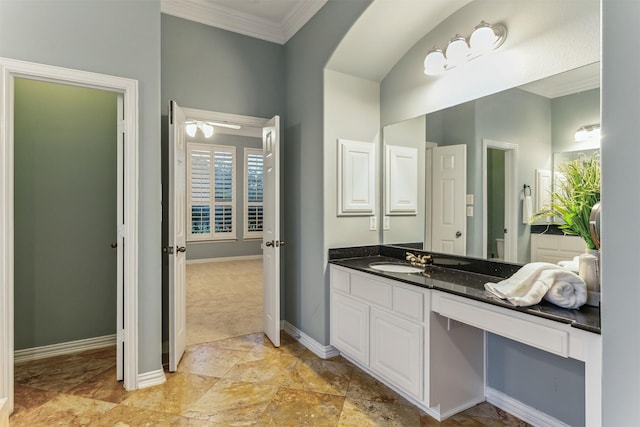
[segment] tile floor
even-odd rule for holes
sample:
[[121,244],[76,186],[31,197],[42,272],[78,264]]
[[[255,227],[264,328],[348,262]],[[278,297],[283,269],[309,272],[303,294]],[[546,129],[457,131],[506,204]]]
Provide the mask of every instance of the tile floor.
[[230,426],[255,425],[312,426],[523,426],[527,424],[486,403],[478,405],[439,424],[395,393],[341,357],[325,360],[320,359],[288,335],[282,334],[282,346],[276,350],[261,333],[247,335],[189,346],[177,373],[167,373],[167,382],[160,386],[128,392],[115,379],[115,349],[95,350],[73,355],[17,364],[15,368],[15,410],[10,419],[10,426]]

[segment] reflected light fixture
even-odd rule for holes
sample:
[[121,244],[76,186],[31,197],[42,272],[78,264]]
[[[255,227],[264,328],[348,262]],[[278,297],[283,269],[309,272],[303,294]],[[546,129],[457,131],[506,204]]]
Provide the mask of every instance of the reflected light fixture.
[[195,137],[199,129],[205,138],[209,138],[213,136],[214,132],[214,126],[223,127],[237,130],[241,128],[241,126],[233,124],[216,122],[206,122],[195,120],[185,122],[185,130],[188,136]]
[[595,138],[600,140],[600,124],[594,124],[590,125],[581,126],[575,133],[574,139],[577,143]]
[[468,39],[458,34],[450,40],[445,51],[435,47],[427,53],[424,62],[424,72],[428,75],[437,75],[492,51],[498,48],[504,43],[507,34],[507,30],[505,26],[500,24],[490,24],[483,21],[476,26]]

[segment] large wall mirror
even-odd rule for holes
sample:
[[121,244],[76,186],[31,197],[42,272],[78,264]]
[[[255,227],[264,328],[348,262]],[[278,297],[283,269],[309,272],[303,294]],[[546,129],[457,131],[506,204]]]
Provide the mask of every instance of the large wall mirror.
[[599,136],[576,141],[576,132],[580,127],[600,124],[600,62],[589,65],[458,105],[387,126],[383,129],[384,193],[382,210],[384,214],[382,238],[383,243],[411,248],[521,263],[529,263],[531,233],[551,225],[543,221],[537,226],[527,223],[527,202],[523,199],[530,197],[532,212],[541,207],[552,188],[554,164],[579,155],[586,155],[599,150]]

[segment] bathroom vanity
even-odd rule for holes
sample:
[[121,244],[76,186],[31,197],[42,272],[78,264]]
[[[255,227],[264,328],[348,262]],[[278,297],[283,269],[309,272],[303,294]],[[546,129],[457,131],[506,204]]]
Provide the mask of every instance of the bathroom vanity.
[[468,258],[434,254],[434,264],[417,273],[382,271],[371,267],[381,263],[406,265],[405,249],[389,246],[366,247],[330,250],[331,344],[347,358],[404,396],[438,420],[442,420],[486,399],[485,358],[485,331],[497,334],[559,356],[579,360],[585,363],[585,390],[586,426],[600,425],[601,338],[599,308],[585,306],[578,310],[566,310],[545,302],[529,308],[516,307],[484,291],[484,283],[509,277],[519,269],[519,265]]

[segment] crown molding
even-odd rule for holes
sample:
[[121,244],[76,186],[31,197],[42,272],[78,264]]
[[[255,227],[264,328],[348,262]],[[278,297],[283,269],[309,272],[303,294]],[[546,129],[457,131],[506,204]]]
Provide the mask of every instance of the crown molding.
[[264,19],[253,15],[217,5],[201,0],[161,0],[161,12],[207,25],[275,43],[285,44],[328,0],[301,0],[282,22],[276,22]]
[[295,8],[286,16],[281,25],[285,36],[285,43],[294,35],[326,4],[328,0],[302,0],[297,3]]

